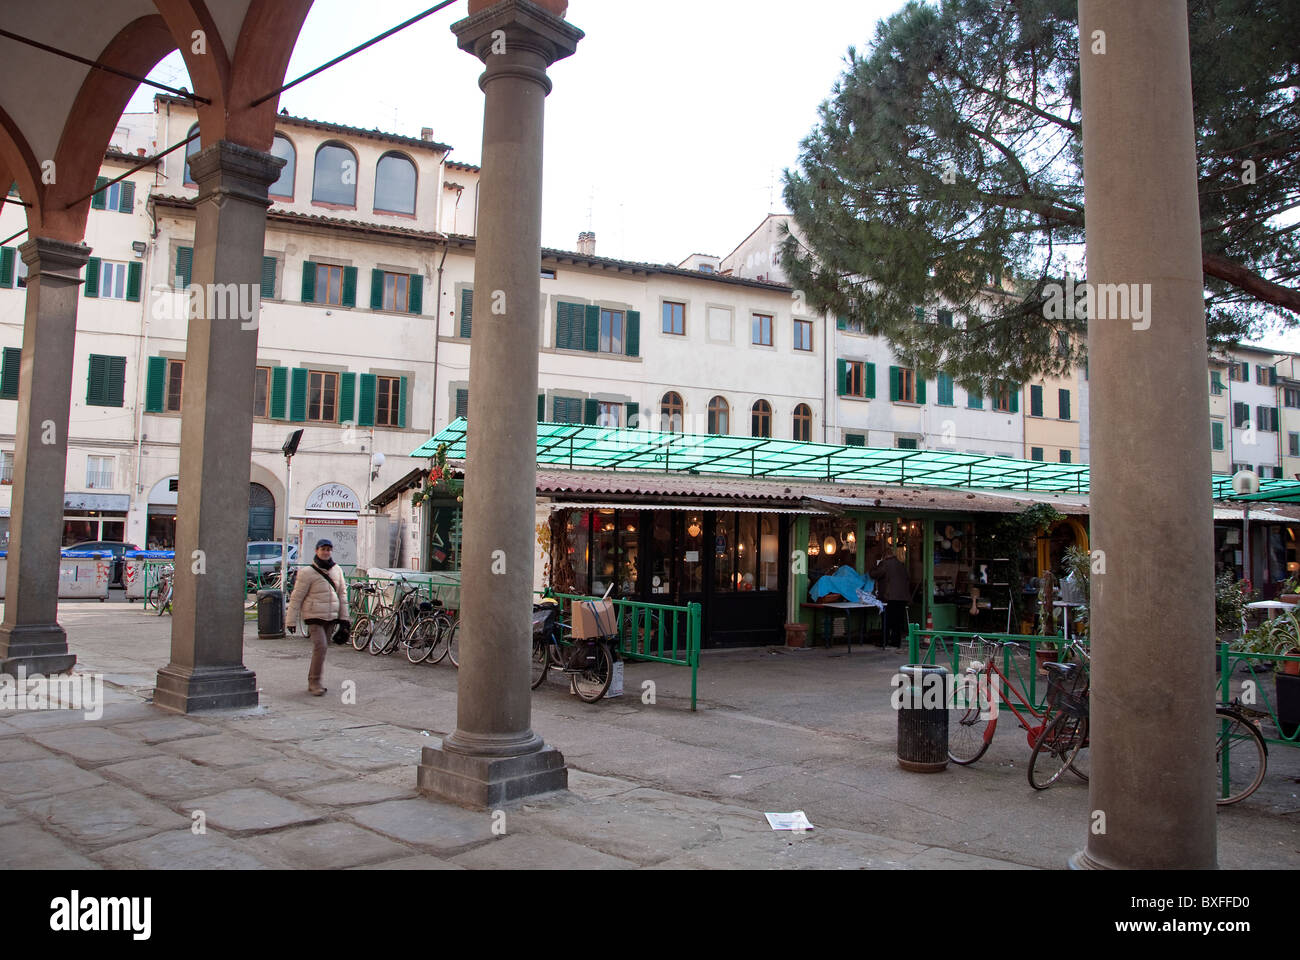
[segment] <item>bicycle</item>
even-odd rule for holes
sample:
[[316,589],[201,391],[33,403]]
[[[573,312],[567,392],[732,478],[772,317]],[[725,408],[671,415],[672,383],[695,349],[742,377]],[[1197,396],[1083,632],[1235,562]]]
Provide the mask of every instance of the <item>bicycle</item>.
[[541,612],[544,618],[541,625],[535,620],[532,660],[532,688],[536,689],[542,684],[551,669],[559,670],[570,677],[572,690],[585,702],[596,703],[605,696],[612,680],[614,659],[610,642],[616,639],[618,633],[590,638],[563,638],[563,630],[572,630],[572,624],[560,620],[558,606],[553,607],[554,613],[539,611],[538,607],[551,605],[535,605],[534,616]]
[[1081,664],[1048,663],[1044,666],[1048,677],[1048,710],[1056,709],[1055,716],[1034,745],[1027,772],[1030,785],[1040,790],[1050,787],[1068,768],[1086,782],[1088,771],[1084,751],[1088,746],[1089,713],[1088,702],[1089,677],[1086,669]]
[[1228,805],[1241,801],[1252,794],[1262,783],[1267,765],[1267,745],[1258,727],[1245,714],[1237,698],[1229,703],[1216,703],[1216,805]]
[[411,628],[403,644],[406,648],[408,660],[414,664],[422,662],[439,663],[446,657],[449,651],[449,635],[453,625],[453,620],[449,612],[441,608],[441,602],[436,599],[432,601],[424,601],[419,604],[421,616]]
[[[988,749],[997,728],[997,706],[1006,705],[1026,733],[1031,751],[1055,720],[1052,698],[1040,712],[1010,679],[996,661],[1008,648],[1017,660],[1016,672],[1022,676],[1033,668],[1027,647],[1012,641],[989,640],[977,635],[967,643],[957,643],[958,662],[970,658],[964,672],[966,679],[957,690],[949,709],[949,759],[958,765],[970,765],[980,759]],[[1081,779],[1087,781],[1087,761],[1081,750],[1087,745],[1080,741],[1080,749],[1065,765]],[[1067,641],[1064,654],[1086,659],[1086,650],[1074,641]],[[1048,753],[1054,757],[1060,746],[1056,737],[1065,733],[1057,730]],[[1011,692],[1021,709],[1006,696],[1007,689]],[[1086,666],[1076,664],[1086,676]],[[1053,692],[1049,673],[1049,695]]]
[[381,621],[392,612],[392,606],[384,589],[371,582],[366,582],[361,584],[354,584],[364,599],[362,607],[366,612],[358,613],[350,606],[353,611],[353,626],[351,636],[352,647],[359,652],[368,649],[374,630],[375,621]]
[[157,606],[158,616],[162,616],[164,612],[171,613],[174,585],[174,566],[169,564],[159,568],[159,577],[157,583],[150,589],[145,598],[146,606]]
[[399,596],[391,612],[382,619],[373,621],[373,629],[367,649],[371,655],[388,655],[403,641],[418,619],[417,597],[418,589],[414,587],[407,587],[404,581],[399,581],[398,591]]

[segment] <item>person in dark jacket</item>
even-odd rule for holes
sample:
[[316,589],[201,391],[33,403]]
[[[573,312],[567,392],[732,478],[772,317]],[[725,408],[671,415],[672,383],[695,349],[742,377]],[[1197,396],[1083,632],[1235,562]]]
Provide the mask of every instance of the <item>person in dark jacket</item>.
[[884,644],[899,648],[906,630],[908,605],[911,598],[911,585],[907,569],[892,550],[881,548],[881,558],[870,570],[871,577],[877,581],[877,597],[885,603]]

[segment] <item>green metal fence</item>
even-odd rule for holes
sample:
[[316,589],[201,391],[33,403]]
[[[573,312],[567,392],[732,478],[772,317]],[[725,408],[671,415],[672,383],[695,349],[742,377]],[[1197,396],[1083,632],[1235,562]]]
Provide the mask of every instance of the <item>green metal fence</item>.
[[[953,676],[961,676],[968,665],[960,662],[961,652],[959,645],[976,637],[1018,644],[1020,648],[1002,647],[1002,671],[1023,697],[1036,708],[1043,708],[1046,696],[1046,679],[1041,674],[1040,662],[1055,659],[1058,653],[1058,645],[1064,638],[1060,635],[1046,636],[925,629],[914,623],[909,628],[909,662],[947,666]],[[1077,642],[1086,646],[1086,642],[1077,638]]]
[[[1220,699],[1225,702],[1237,699],[1243,712],[1257,721],[1270,720],[1273,727],[1261,722],[1256,723],[1266,742],[1294,747],[1300,746],[1300,725],[1288,726],[1279,715],[1279,701],[1283,694],[1282,688],[1285,683],[1300,688],[1300,676],[1287,673],[1288,669],[1300,669],[1300,656],[1248,653],[1231,650],[1226,644],[1220,647],[1218,664]],[[1288,716],[1293,725],[1297,721]]]
[[[691,710],[696,711],[701,638],[701,604],[695,603],[680,606],[616,599],[614,603],[618,625],[618,652],[623,659],[659,662],[690,667],[691,671]],[[548,589],[543,595],[561,601],[561,618],[571,624],[571,607],[573,602],[599,601],[598,597],[551,593]]]

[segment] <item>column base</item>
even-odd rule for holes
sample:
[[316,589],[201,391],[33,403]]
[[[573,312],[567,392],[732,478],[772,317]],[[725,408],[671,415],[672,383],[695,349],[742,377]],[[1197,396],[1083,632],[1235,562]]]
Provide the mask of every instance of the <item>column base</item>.
[[1071,870],[1107,870],[1113,869],[1091,858],[1086,850],[1081,850],[1072,855],[1068,861],[1068,865]]
[[431,747],[423,748],[417,775],[417,788],[423,795],[474,808],[487,808],[544,793],[567,789],[567,769],[562,755],[555,747],[545,746],[542,750],[517,757],[494,757],[465,755]]
[[156,706],[167,711],[185,714],[209,710],[250,708],[258,706],[258,693],[255,674],[242,665],[223,667],[193,668],[170,664],[158,671],[153,701]]
[[46,676],[70,672],[77,660],[76,655],[68,652],[66,632],[59,624],[0,626],[0,673],[16,676],[20,666],[28,676],[39,674]]

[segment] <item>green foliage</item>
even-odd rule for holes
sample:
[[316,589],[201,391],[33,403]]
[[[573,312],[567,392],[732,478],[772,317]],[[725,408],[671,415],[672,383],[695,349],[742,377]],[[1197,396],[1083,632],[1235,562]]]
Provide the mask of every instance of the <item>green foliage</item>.
[[1051,504],[1035,504],[1017,514],[1003,515],[991,522],[984,521],[977,527],[976,548],[978,556],[988,558],[1006,557],[1009,561],[1007,573],[1013,622],[1018,623],[1023,611],[1023,583],[1022,566],[1026,556],[1032,556],[1037,539],[1064,517]]
[[1231,571],[1225,571],[1215,580],[1216,636],[1221,637],[1240,633],[1245,610],[1245,605],[1253,600],[1254,596],[1243,581],[1237,581]]
[[[784,197],[798,227],[783,245],[783,263],[794,284],[812,303],[887,339],[903,363],[950,373],[964,386],[990,392],[998,381],[1067,373],[1083,361],[1084,319],[1045,316],[1052,290],[1083,270],[1082,119],[1079,94],[1077,0],[945,0],[937,5],[913,1],[878,26],[869,54],[849,48],[844,72],[819,112],[819,122],[803,143],[798,170],[786,172]],[[1209,333],[1215,344],[1240,337],[1274,314],[1260,303],[1282,304],[1296,312],[1300,292],[1289,286],[1300,267],[1300,237],[1286,213],[1300,206],[1300,45],[1279,40],[1300,35],[1300,5],[1291,0],[1190,0],[1189,9]],[[935,323],[940,305],[968,318],[965,329]],[[1254,163],[1255,183],[1243,183],[1245,161]]]
[[1255,654],[1284,655],[1300,649],[1300,621],[1293,612],[1287,612],[1248,631],[1243,637],[1230,643],[1231,648],[1236,651]]

